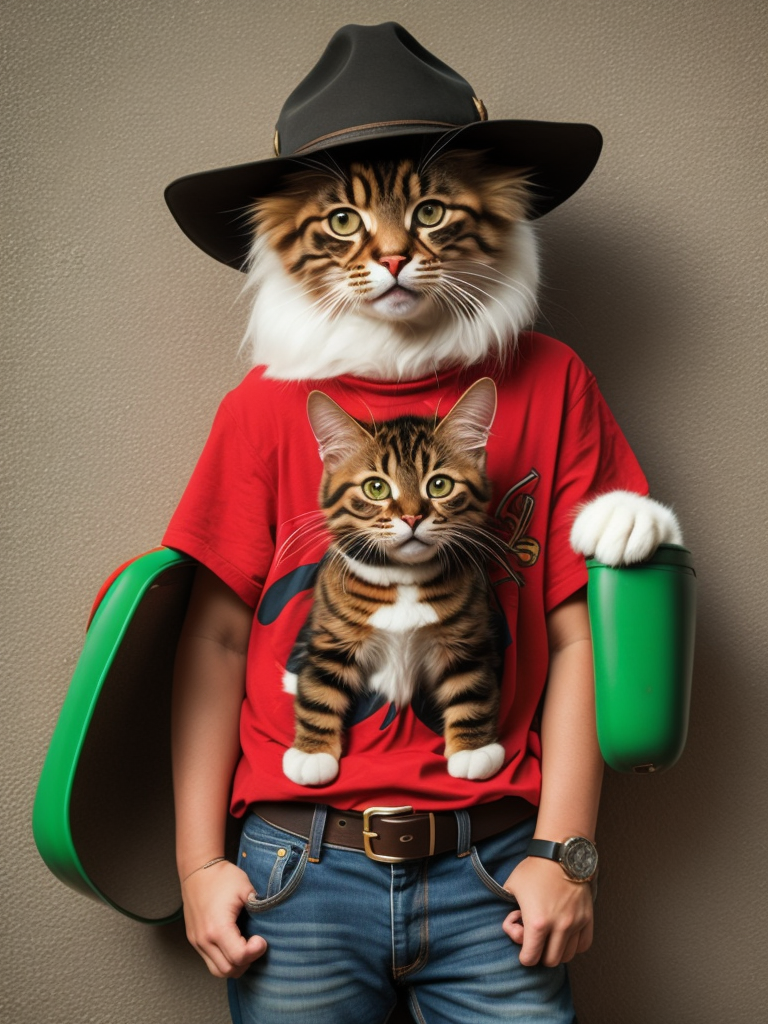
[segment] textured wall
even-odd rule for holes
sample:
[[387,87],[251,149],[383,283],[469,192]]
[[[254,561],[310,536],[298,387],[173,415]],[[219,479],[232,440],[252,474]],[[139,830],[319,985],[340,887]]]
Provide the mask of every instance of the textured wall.
[[672,501],[681,515],[700,570],[699,634],[690,742],[684,758],[671,773],[654,778],[607,777],[600,839],[605,862],[596,947],[573,968],[583,1024],[751,1024],[765,1009],[766,689],[766,345],[766,6],[759,0],[644,0],[539,0],[319,2],[259,2],[240,0],[76,0],[54,5],[9,0],[4,9],[5,112],[3,171],[3,518],[2,823],[3,905],[0,926],[6,956],[0,999],[0,1018],[10,1024],[218,1023],[226,1020],[222,987],[208,977],[177,927],[146,929],[68,891],[47,872],[33,848],[29,820],[36,779],[79,647],[89,602],[109,569],[156,543],[197,455],[220,395],[244,372],[235,355],[245,316],[237,275],[203,256],[181,236],[162,204],[163,185],[179,174],[268,155],[275,113],[335,28],[348,21],[402,20],[425,44],[467,75],[493,116],[594,121],[606,134],[604,157],[585,191],[542,223],[547,272],[543,326],[573,345],[591,365],[660,497]]

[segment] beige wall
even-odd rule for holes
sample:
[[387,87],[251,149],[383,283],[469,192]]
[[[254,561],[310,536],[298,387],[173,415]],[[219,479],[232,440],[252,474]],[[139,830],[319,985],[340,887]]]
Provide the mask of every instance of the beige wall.
[[274,119],[284,98],[340,23],[395,18],[470,79],[494,116],[594,121],[607,136],[604,157],[585,191],[542,224],[546,259],[545,324],[585,357],[646,468],[657,496],[675,503],[700,570],[700,614],[691,733],[686,755],[669,774],[653,778],[607,777],[600,840],[605,863],[595,948],[573,968],[582,1024],[751,1024],[766,1011],[766,569],[766,96],[766,6],[759,0],[643,0],[531,0],[346,2],[229,0],[75,0],[51,5],[10,0],[3,10],[8,121],[3,134],[3,474],[2,854],[2,971],[0,1018],[12,1024],[218,1023],[227,1020],[221,985],[208,978],[177,927],[147,929],[68,891],[45,870],[32,844],[29,820],[36,779],[76,657],[90,600],[110,568],[157,542],[198,452],[220,395],[243,373],[235,355],[245,316],[237,275],[202,255],[182,237],[162,204],[163,186],[182,173],[268,155]]

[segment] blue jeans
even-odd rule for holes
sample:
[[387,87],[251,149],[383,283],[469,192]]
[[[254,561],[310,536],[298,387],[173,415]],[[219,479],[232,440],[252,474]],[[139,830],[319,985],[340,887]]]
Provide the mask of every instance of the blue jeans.
[[310,862],[307,841],[270,825],[252,813],[244,822],[239,857],[260,899],[257,907],[244,913],[240,925],[244,935],[260,934],[266,938],[269,950],[239,979],[228,983],[233,1024],[384,1024],[396,1004],[396,988],[405,987],[412,1015],[423,1024],[486,1024],[515,1021],[521,1024],[572,1024],[573,1012],[566,968],[524,967],[519,964],[519,949],[502,930],[503,918],[518,905],[502,884],[525,853],[535,825],[532,818],[501,834],[469,846],[467,815],[459,812],[460,851],[393,865],[370,860],[365,854],[314,841],[313,856],[320,852],[320,863]]

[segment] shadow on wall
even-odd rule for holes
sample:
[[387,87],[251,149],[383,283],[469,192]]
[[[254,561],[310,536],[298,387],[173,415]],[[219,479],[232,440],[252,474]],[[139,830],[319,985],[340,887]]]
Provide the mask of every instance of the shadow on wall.
[[[604,1024],[605,1019],[618,1019],[627,1024],[669,1019],[671,1008],[687,1008],[680,1021],[742,1020],[736,1009],[753,989],[755,966],[739,958],[725,990],[722,977],[700,953],[702,931],[710,928],[713,945],[726,954],[732,939],[742,939],[724,931],[735,916],[754,930],[755,906],[736,888],[736,880],[759,877],[761,869],[760,843],[750,843],[744,833],[742,793],[745,773],[743,751],[759,750],[761,721],[749,699],[749,665],[719,639],[717,614],[704,603],[698,618],[690,728],[686,748],[678,764],[659,776],[623,776],[606,769],[598,842],[602,863],[594,948],[572,968],[581,1024]],[[621,1005],[604,1005],[603,992],[621,993]],[[699,574],[700,597],[707,586]],[[744,842],[729,841],[742,834]]]
[[627,381],[631,395],[656,394],[661,368],[675,361],[676,349],[670,350],[670,328],[693,321],[700,310],[703,282],[692,280],[682,252],[675,251],[684,243],[670,230],[635,222],[608,209],[601,211],[600,224],[588,219],[582,209],[578,218],[556,211],[540,224],[539,233],[543,271],[543,286],[540,292],[541,317],[538,328],[568,342],[595,372],[599,381]]
[[[599,838],[602,864],[595,945],[589,955],[574,962],[572,974],[581,1024],[603,1024],[609,1018],[632,1024],[674,1018],[681,1021],[742,1020],[755,996],[755,969],[735,950],[747,937],[721,933],[736,917],[754,931],[755,909],[748,880],[761,877],[760,846],[744,836],[745,793],[757,778],[762,714],[757,681],[765,674],[750,634],[749,596],[725,544],[735,544],[733,500],[715,498],[718,468],[702,461],[702,436],[714,428],[703,408],[718,387],[706,365],[703,346],[721,344],[716,331],[698,332],[709,291],[685,257],[684,242],[665,226],[641,227],[611,214],[600,219],[612,229],[570,217],[567,223],[555,223],[556,214],[541,227],[544,278],[540,329],[566,340],[592,368],[662,500],[673,500],[683,511],[683,529],[694,556],[698,579],[698,622],[690,725],[686,749],[676,767],[658,776],[637,777],[606,771]],[[723,987],[723,964],[716,971],[701,957],[702,929],[710,921],[713,940],[728,960],[729,986]],[[620,994],[621,1004],[605,1006],[605,993]]]

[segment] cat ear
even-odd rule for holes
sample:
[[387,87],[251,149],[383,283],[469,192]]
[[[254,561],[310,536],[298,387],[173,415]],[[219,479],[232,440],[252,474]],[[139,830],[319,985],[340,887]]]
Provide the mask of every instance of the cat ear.
[[486,377],[477,381],[465,392],[447,415],[441,420],[436,429],[436,435],[443,437],[449,436],[453,443],[465,450],[472,450],[485,448],[495,415],[497,402],[496,386],[491,378]]
[[317,440],[320,456],[327,468],[333,470],[348,458],[359,451],[363,441],[370,441],[371,435],[335,402],[321,391],[312,391],[308,397],[307,410],[310,426]]

